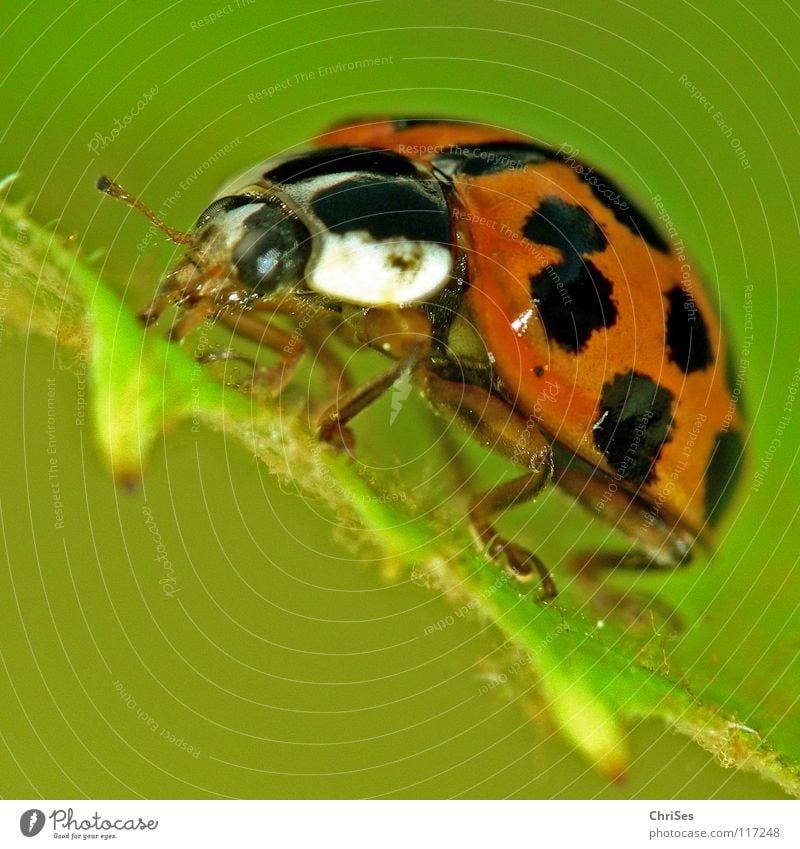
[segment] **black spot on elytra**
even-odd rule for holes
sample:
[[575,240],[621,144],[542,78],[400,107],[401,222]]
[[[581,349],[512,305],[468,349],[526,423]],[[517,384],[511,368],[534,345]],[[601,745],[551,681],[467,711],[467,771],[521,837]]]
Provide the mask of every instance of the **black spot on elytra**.
[[555,265],[549,265],[530,279],[532,296],[549,337],[568,350],[576,353],[584,346],[594,331],[612,326],[616,322],[618,311],[612,299],[613,285],[586,255],[604,250],[607,244],[607,237],[584,208],[567,202],[554,196],[544,199],[538,208],[527,219],[522,229],[522,235],[529,241],[554,247],[562,253],[562,261]]
[[634,233],[644,239],[647,244],[665,254],[670,253],[671,247],[662,234],[643,211],[627,197],[613,181],[602,173],[578,163],[568,162],[576,171],[579,176],[589,187],[596,199],[612,213],[616,219]]
[[454,145],[437,156],[432,163],[435,168],[448,177],[457,175],[480,176],[521,169],[532,164],[538,164],[554,157],[554,152],[548,148],[524,142],[499,141],[485,143],[478,146],[472,145]]
[[578,255],[601,251],[607,246],[607,237],[584,207],[571,204],[556,196],[544,198],[539,206],[527,219],[522,229],[522,235],[530,241],[551,246],[561,251],[567,264]]
[[637,485],[644,484],[652,478],[655,464],[659,457],[664,443],[669,439],[672,422],[673,394],[643,374],[630,371],[619,375],[604,385],[600,405],[600,417],[593,430],[595,444],[622,479]]
[[713,525],[719,521],[734,494],[743,467],[744,451],[744,443],[740,434],[733,429],[718,434],[705,475],[706,485],[705,508],[709,522]]
[[686,374],[707,368],[713,360],[707,326],[698,306],[690,294],[680,286],[675,286],[667,294],[668,308],[666,322],[666,344],[670,360],[676,363]]
[[332,174],[347,174],[353,172],[380,176],[388,179],[400,177],[418,177],[419,173],[413,162],[406,157],[390,151],[352,146],[340,146],[311,151],[294,156],[264,173],[264,178],[269,181],[282,184],[292,184]]
[[536,377],[542,377],[544,374],[544,369],[542,366],[538,365],[534,367],[534,373]]
[[616,322],[618,311],[611,297],[613,285],[590,260],[581,259],[579,265],[569,265],[547,266],[542,272],[530,278],[532,297],[549,338],[571,352],[576,353],[583,348],[594,331],[611,326]]
[[404,239],[415,241],[428,241],[449,244],[451,229],[450,218],[446,201],[442,194],[434,195],[421,181],[395,180],[387,181],[364,176],[348,179],[320,191],[311,198],[311,208],[326,228],[335,233],[345,233],[353,231],[367,231],[375,240]]

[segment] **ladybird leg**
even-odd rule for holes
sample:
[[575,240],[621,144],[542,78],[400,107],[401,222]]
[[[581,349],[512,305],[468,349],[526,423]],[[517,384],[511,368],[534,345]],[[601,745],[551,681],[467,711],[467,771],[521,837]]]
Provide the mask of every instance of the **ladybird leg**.
[[605,523],[611,525],[636,542],[638,551],[622,555],[594,555],[592,559],[604,564],[597,568],[606,568],[616,563],[635,569],[649,568],[672,569],[688,564],[691,558],[691,548],[695,541],[694,535],[679,524],[667,522],[664,518],[654,513],[648,503],[602,474],[590,474],[557,457],[555,461],[555,478],[558,485]]
[[207,351],[197,356],[196,361],[203,366],[223,362],[235,362],[243,364],[247,370],[247,375],[245,379],[238,379],[236,375],[229,375],[226,371],[223,378],[226,384],[249,395],[272,398],[280,394],[287,380],[287,370],[281,368],[281,364],[274,366],[265,366],[233,349]]
[[543,598],[553,598],[557,592],[555,584],[547,569],[538,556],[501,536],[494,528],[493,521],[506,510],[535,498],[550,482],[553,467],[551,447],[531,419],[526,421],[506,402],[481,388],[445,380],[429,369],[421,369],[418,374],[418,382],[424,395],[436,412],[445,417],[454,417],[459,424],[483,444],[525,469],[526,474],[498,485],[473,498],[469,512],[470,522],[478,538],[486,547],[489,555],[495,559],[504,557],[511,574],[522,580],[529,580],[538,573]]
[[310,351],[313,352],[315,361],[319,363],[324,373],[331,394],[337,394],[349,391],[353,387],[347,372],[346,366],[342,359],[330,346],[330,339],[335,333],[335,329],[330,329],[319,323],[312,322],[305,328],[304,339]]
[[662,620],[680,629],[679,617],[671,607],[657,599],[635,599],[630,592],[624,596],[602,587],[601,575],[612,569],[652,570],[657,569],[676,569],[691,563],[694,535],[681,525],[668,522],[654,513],[644,500],[618,486],[611,488],[613,481],[602,475],[588,475],[558,459],[556,465],[556,483],[606,523],[618,529],[636,544],[637,550],[616,553],[596,552],[576,556],[573,563],[578,580],[594,592],[604,609],[618,608],[626,612],[633,621],[638,622],[647,608],[653,609]]
[[347,424],[352,418],[372,403],[392,386],[401,376],[411,373],[419,364],[430,348],[432,332],[430,322],[421,310],[414,308],[406,308],[387,310],[374,308],[361,315],[355,328],[359,340],[366,343],[396,360],[391,368],[362,385],[346,391],[325,409],[319,418],[317,425],[320,438],[340,447],[352,448],[355,440]]
[[[604,586],[602,576],[613,570],[621,569],[642,571],[657,568],[670,568],[656,562],[649,555],[634,551],[612,553],[594,552],[575,556],[572,563],[578,583],[584,587],[587,595],[603,616],[613,613],[622,616],[636,629],[646,628],[654,622],[667,625],[676,632],[684,631],[683,621],[675,609],[667,602],[655,595],[646,595],[631,588],[623,592]],[[687,565],[689,561],[685,560],[678,565]]]
[[143,325],[147,327],[156,322],[164,311],[174,299],[174,294],[163,291],[155,295],[145,308],[141,309],[138,313],[138,318]]
[[288,294],[278,297],[270,297],[259,298],[249,305],[248,310],[252,312],[269,312],[271,316],[278,315],[290,316],[296,320],[305,316],[306,321],[325,310],[316,301],[311,301]]
[[532,580],[535,571],[538,575],[543,598],[554,598],[557,593],[555,582],[541,559],[535,554],[501,536],[494,528],[493,521],[508,509],[535,498],[549,482],[550,468],[546,466],[536,472],[521,476],[494,487],[475,497],[469,511],[472,527],[492,559],[505,558],[510,574],[522,582]]
[[137,313],[138,318],[143,325],[147,327],[156,322],[169,305],[176,302],[180,298],[181,290],[178,272],[172,272],[162,283],[154,296],[147,305]]
[[613,613],[621,615],[634,627],[648,626],[647,613],[654,614],[658,622],[666,624],[676,631],[683,631],[683,625],[677,612],[671,605],[654,595],[644,595],[632,588],[621,592],[603,585],[602,577],[610,571],[620,569],[641,571],[656,568],[667,568],[657,563],[648,555],[638,551],[610,553],[595,552],[573,557],[573,565],[578,583],[585,588],[587,597],[591,598],[603,616]]
[[302,358],[305,350],[303,342],[295,333],[281,329],[241,311],[221,313],[220,320],[236,333],[276,352],[280,357],[279,362],[272,366],[264,366],[247,357],[232,352],[204,354],[203,361],[208,362],[225,359],[235,359],[252,365],[251,375],[242,388],[249,392],[256,394],[262,392],[269,396],[277,395],[294,373]]
[[218,309],[211,298],[204,298],[199,300],[183,313],[167,332],[165,337],[171,341],[177,342],[181,340],[202,324],[215,313]]
[[294,320],[295,326],[294,337],[298,339],[302,336],[305,348],[314,355],[314,360],[320,364],[332,395],[352,387],[341,358],[328,345],[330,335],[335,334],[341,325],[335,325],[333,329],[329,329],[329,314],[321,304],[294,296],[287,295],[278,300],[265,299],[257,301],[249,308],[253,311],[269,312],[273,315],[289,316]]
[[317,429],[320,438],[339,448],[353,449],[355,438],[347,425],[349,421],[383,394],[405,373],[414,367],[414,359],[396,362],[392,367],[363,384],[344,392],[322,412],[317,421]]
[[[215,303],[213,289],[219,286],[219,280],[224,277],[224,268],[215,266],[200,274],[192,262],[184,262],[167,276],[148,305],[138,312],[138,318],[145,327],[157,321],[168,305],[181,303],[192,293],[201,295],[185,312],[184,315],[191,313],[200,304]],[[211,291],[207,291],[210,285]]]
[[284,330],[254,317],[244,310],[234,312],[223,312],[220,316],[220,320],[238,334],[287,357],[303,354],[304,348],[303,342],[295,333]]

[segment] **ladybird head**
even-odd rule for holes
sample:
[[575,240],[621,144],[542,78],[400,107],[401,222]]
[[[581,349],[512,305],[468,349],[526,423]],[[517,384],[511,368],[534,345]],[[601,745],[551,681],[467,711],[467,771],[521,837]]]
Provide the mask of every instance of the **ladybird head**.
[[96,184],[100,190],[133,206],[166,233],[173,242],[187,247],[183,258],[162,283],[158,294],[139,315],[146,324],[155,321],[168,303],[194,304],[201,302],[210,310],[239,305],[247,305],[260,298],[284,295],[301,289],[311,251],[311,237],[306,227],[287,205],[260,186],[252,186],[215,200],[201,215],[190,234],[178,231],[164,224],[156,214],[112,180],[102,176]]
[[202,213],[191,233],[182,233],[165,226],[154,213],[107,178],[101,178],[97,188],[127,202],[145,214],[175,242],[187,246],[184,257],[162,285],[158,295],[140,315],[146,323],[156,320],[168,302],[199,306],[196,315],[215,313],[227,307],[251,305],[256,300],[310,292],[326,299],[358,307],[400,307],[432,298],[446,285],[453,267],[449,208],[442,189],[431,173],[404,157],[389,151],[355,148],[333,148],[290,157],[274,164],[252,182],[217,199]]
[[192,235],[192,242],[182,262],[181,267],[193,266],[198,281],[218,280],[223,301],[247,300],[290,293],[301,287],[311,252],[311,238],[307,229],[297,216],[280,201],[257,190],[222,197],[214,202],[200,215]]

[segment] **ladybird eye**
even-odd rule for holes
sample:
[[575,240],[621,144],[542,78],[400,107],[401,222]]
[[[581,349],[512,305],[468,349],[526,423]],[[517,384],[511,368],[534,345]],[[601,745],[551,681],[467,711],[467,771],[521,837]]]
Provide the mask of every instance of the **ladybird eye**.
[[288,289],[302,281],[311,251],[311,242],[308,230],[299,220],[275,206],[265,204],[262,208],[247,217],[243,223],[243,232],[232,253],[232,260],[237,269],[240,281],[261,294],[269,294],[281,288]]
[[198,230],[204,226],[213,219],[244,205],[250,204],[254,202],[254,196],[246,194],[241,194],[220,198],[211,203],[201,215],[197,221],[194,229]]

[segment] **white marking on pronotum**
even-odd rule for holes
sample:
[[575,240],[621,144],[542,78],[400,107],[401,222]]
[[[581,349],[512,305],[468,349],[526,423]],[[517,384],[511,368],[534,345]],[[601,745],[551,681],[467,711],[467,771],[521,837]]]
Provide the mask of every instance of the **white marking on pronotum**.
[[216,218],[212,219],[210,223],[215,226],[226,248],[232,252],[244,234],[244,222],[249,216],[263,209],[263,203],[253,203],[241,206],[225,212]]
[[445,285],[451,273],[451,255],[448,247],[430,242],[420,242],[401,239],[374,241],[366,231],[354,231],[343,235],[327,233],[321,236],[319,252],[306,280],[310,288],[331,298],[363,306],[397,306],[426,300],[437,294]]

